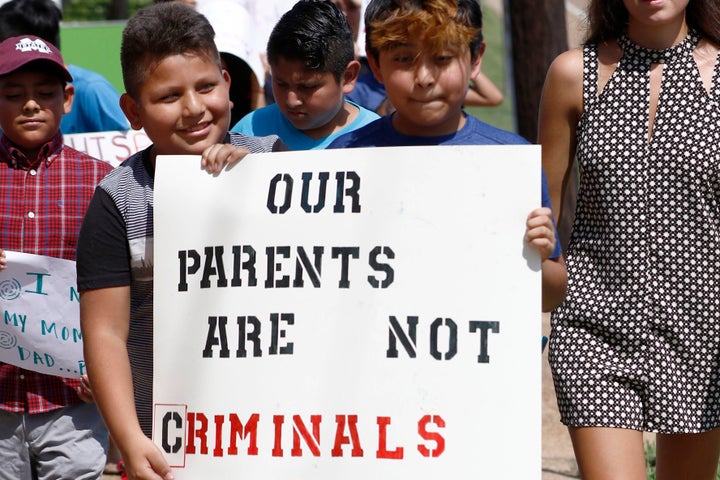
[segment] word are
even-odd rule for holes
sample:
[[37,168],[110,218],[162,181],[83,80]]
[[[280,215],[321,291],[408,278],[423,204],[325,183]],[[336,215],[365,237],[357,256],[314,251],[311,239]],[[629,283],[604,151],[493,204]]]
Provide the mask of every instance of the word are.
[[[196,249],[178,250],[178,263],[179,271],[178,292],[188,291],[190,279],[194,281],[201,289],[249,286],[257,287],[259,275],[264,279],[263,284],[265,289],[282,288],[303,288],[306,283],[306,277],[314,288],[321,288],[323,267],[329,262],[338,278],[337,287],[341,289],[350,288],[351,264],[360,258],[360,246],[336,247],[312,246],[312,255],[304,246],[269,246],[264,249],[265,255],[264,272],[259,274],[258,270],[263,264],[258,261],[257,249],[250,245],[234,245],[228,248],[221,246],[205,246],[199,253]],[[376,246],[367,253],[367,264],[371,270],[371,274],[367,276],[367,281],[372,288],[387,288],[394,282],[394,269],[387,261],[395,258],[395,252],[388,246]],[[329,260],[326,253],[329,249]]]
[[[166,453],[178,453],[183,447],[183,440],[187,439],[184,451],[190,455],[209,455],[212,447],[212,456],[240,455],[239,442],[247,442],[246,454],[251,457],[262,454],[261,447],[275,457],[297,457],[310,456],[319,457],[325,455],[337,458],[348,456],[363,457],[371,455],[379,459],[403,460],[406,448],[402,445],[388,445],[388,432],[392,424],[392,417],[379,415],[375,419],[376,427],[371,438],[361,438],[358,426],[359,416],[354,414],[320,415],[310,415],[309,420],[300,415],[272,415],[272,438],[259,440],[258,427],[262,416],[255,412],[243,423],[237,413],[212,416],[212,428],[207,414],[199,412],[188,412],[186,420],[178,412],[166,412],[161,419],[161,446]],[[439,458],[445,451],[445,440],[443,433],[446,423],[440,415],[424,415],[417,423],[416,430],[419,440],[414,446],[422,457]],[[321,442],[320,434],[323,422],[331,422],[330,429],[334,434],[328,437],[327,446]],[[371,442],[375,451],[367,455],[365,444]],[[288,450],[287,431],[292,428],[291,446]],[[292,423],[286,426],[286,418]],[[225,435],[226,428],[229,434]]]
[[[244,358],[248,356],[248,351],[246,347],[246,342],[252,342],[253,347],[252,352],[253,357],[262,357],[261,339],[262,325],[256,316],[237,316],[237,323],[238,328],[237,341],[238,346],[235,353],[236,358]],[[219,358],[228,358],[231,354],[228,346],[227,323],[227,316],[209,316],[208,321],[208,332],[203,353],[203,358],[213,358],[213,347],[219,347]],[[270,318],[270,345],[268,351],[268,355],[292,355],[294,346],[293,342],[287,342],[280,345],[280,338],[286,338],[287,331],[283,325],[293,325],[295,321],[294,313],[271,313]]]

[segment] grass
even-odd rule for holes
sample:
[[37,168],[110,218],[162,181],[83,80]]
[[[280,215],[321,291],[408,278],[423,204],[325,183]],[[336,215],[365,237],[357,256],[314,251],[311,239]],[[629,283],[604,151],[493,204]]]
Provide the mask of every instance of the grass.
[[483,6],[483,32],[486,45],[486,49],[482,59],[482,70],[500,89],[503,93],[505,98],[501,105],[494,107],[467,107],[467,112],[485,122],[502,129],[515,132],[516,130],[510,93],[508,89],[507,74],[505,66],[505,44],[503,19],[495,11],[490,8]]

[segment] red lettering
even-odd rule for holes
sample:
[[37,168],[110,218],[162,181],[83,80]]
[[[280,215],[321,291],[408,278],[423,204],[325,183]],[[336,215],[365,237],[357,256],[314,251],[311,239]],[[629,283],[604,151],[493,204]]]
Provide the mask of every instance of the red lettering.
[[300,436],[304,439],[305,443],[309,448],[312,454],[318,458],[320,455],[320,426],[322,419],[321,415],[311,415],[312,431],[313,429],[312,436],[311,436],[300,415],[294,415],[293,418],[294,425],[293,430],[293,447],[291,451],[291,455],[297,457],[302,455],[302,449],[300,445]]
[[[188,413],[188,436],[186,454],[196,454],[195,439],[199,437],[201,446],[200,449],[200,454],[207,454],[208,452],[207,434],[208,424],[208,419],[203,413]],[[200,428],[196,430],[196,419],[200,424]]]
[[376,458],[391,459],[402,459],[404,451],[403,447],[398,447],[391,451],[387,450],[387,427],[391,422],[391,417],[377,417],[378,431],[378,449],[376,453]]
[[111,140],[112,145],[116,146],[125,151],[126,152],[121,154],[119,153],[116,154],[116,161],[121,162],[128,158],[133,153],[126,143],[127,140],[126,135],[121,134],[113,136]]
[[273,421],[275,428],[275,437],[274,446],[271,454],[275,457],[283,457],[282,440],[282,427],[284,423],[284,415],[273,415]]
[[213,451],[213,455],[217,457],[223,456],[222,439],[222,432],[224,420],[224,415],[214,415],[215,429],[215,447]]
[[[336,415],[336,420],[337,426],[334,446],[331,452],[333,457],[342,457],[343,455],[342,444],[348,444],[352,441],[353,447],[350,454],[354,457],[362,457],[364,454],[360,444],[357,428],[357,415]],[[350,433],[350,438],[344,434],[346,419]]]
[[435,415],[431,417],[430,415],[425,415],[418,423],[418,433],[424,440],[433,441],[436,443],[436,449],[429,449],[426,445],[420,444],[417,446],[419,452],[425,457],[438,457],[445,451],[445,441],[443,436],[437,432],[429,432],[426,427],[432,422],[440,429],[445,428],[445,422],[442,417]]
[[228,449],[228,455],[235,455],[238,453],[237,438],[244,439],[250,436],[247,454],[250,455],[258,455],[257,438],[257,426],[259,419],[259,414],[255,413],[250,416],[245,428],[244,427],[237,414],[230,414],[230,446]]

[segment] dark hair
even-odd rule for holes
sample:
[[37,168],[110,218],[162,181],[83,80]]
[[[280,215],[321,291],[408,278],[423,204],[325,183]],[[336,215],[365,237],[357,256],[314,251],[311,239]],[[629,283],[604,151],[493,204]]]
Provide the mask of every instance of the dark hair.
[[[588,33],[585,42],[592,43],[603,43],[618,38],[626,32],[628,20],[628,12],[624,5],[622,0],[591,0],[588,10]],[[689,27],[697,30],[704,36],[716,43],[720,43],[720,3],[716,0],[690,0],[686,8],[686,21]]]
[[52,0],[12,0],[0,6],[0,42],[13,36],[26,35],[33,35],[53,44],[56,48],[60,49],[60,22],[62,18],[62,12]]
[[214,41],[215,33],[207,18],[191,7],[179,2],[165,2],[150,5],[138,11],[131,17],[123,31],[121,47],[121,63],[124,86],[127,93],[136,98],[149,70],[155,64],[170,56],[176,55],[191,54],[202,56],[215,63],[221,68],[220,57]]
[[282,16],[271,32],[267,46],[267,57],[270,64],[276,64],[280,57],[293,61],[301,61],[308,70],[320,72],[331,72],[335,78],[339,82],[348,65],[354,58],[354,47],[353,34],[345,16],[339,8],[329,0],[301,0]]
[[415,30],[426,27],[419,24],[431,17],[428,27],[432,30],[419,31],[419,35],[427,35],[440,44],[444,43],[442,38],[435,37],[451,35],[456,39],[469,39],[468,44],[470,50],[471,58],[475,59],[479,52],[483,41],[482,28],[482,12],[478,0],[372,0],[366,10],[364,19],[366,32],[366,48],[368,53],[377,59],[381,47],[374,41],[378,34],[378,30],[385,28],[395,36],[399,35],[407,39],[415,36]]

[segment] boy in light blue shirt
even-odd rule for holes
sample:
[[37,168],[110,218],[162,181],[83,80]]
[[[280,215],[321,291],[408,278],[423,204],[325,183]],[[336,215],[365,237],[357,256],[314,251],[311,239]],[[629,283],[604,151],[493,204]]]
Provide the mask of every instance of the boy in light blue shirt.
[[272,88],[276,103],[249,113],[230,130],[252,136],[277,135],[293,150],[323,149],[337,137],[361,127],[378,118],[377,114],[346,100],[345,95],[352,92],[361,66],[354,56],[353,33],[342,11],[329,0],[301,0],[289,11],[283,15],[274,28],[268,41],[267,54],[272,76]]

